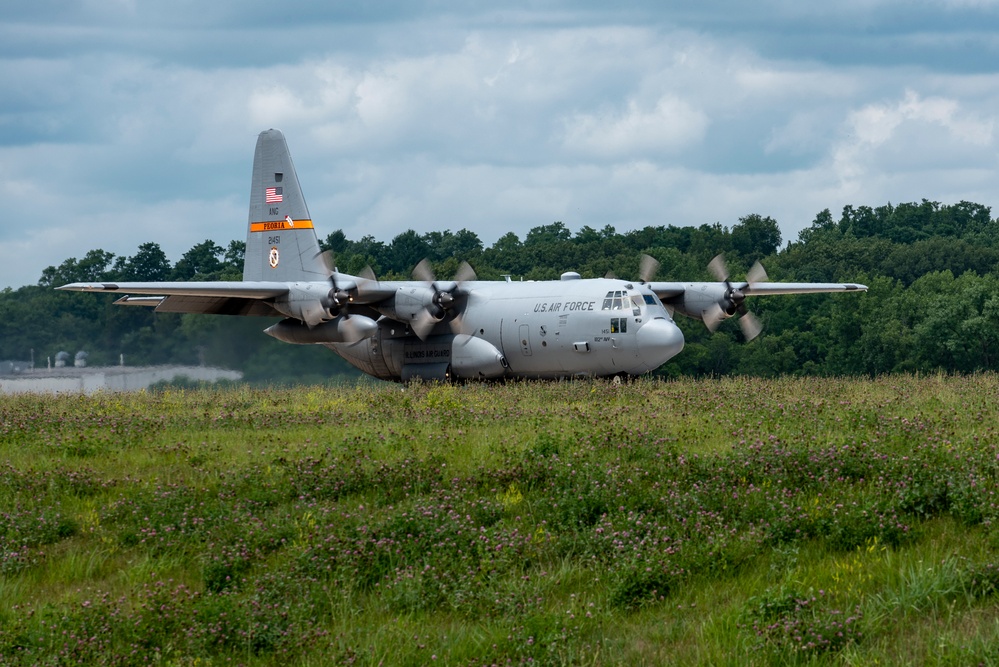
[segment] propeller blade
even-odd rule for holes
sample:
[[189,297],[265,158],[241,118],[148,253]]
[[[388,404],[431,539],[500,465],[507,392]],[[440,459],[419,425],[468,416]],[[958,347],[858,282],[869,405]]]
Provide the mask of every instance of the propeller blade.
[[728,282],[729,272],[723,256],[724,255],[720,254],[714,257],[708,264],[708,268],[712,275],[719,281],[724,282]]
[[335,265],[332,250],[326,250],[318,253],[315,256],[320,258],[327,272],[327,277],[331,277],[334,271]]
[[757,260],[746,275],[746,279],[750,286],[756,283],[767,282],[769,280],[766,272],[763,266]]
[[761,333],[763,326],[757,317],[751,312],[747,312],[739,318],[739,324],[746,340],[751,341]]
[[436,279],[432,268],[428,260],[424,257],[414,268],[412,274],[415,279],[425,282],[434,283]]
[[425,309],[418,313],[416,317],[410,321],[410,325],[414,332],[421,340],[425,340],[439,321],[427,310]]
[[617,277],[613,270],[608,270],[603,278],[608,279],[616,279]]
[[463,319],[461,314],[456,314],[448,323],[451,330],[453,334],[459,334],[464,333],[463,328]]
[[373,282],[379,282],[374,271],[370,265],[366,265],[360,272],[357,276]]
[[463,283],[477,280],[477,276],[473,268],[467,261],[462,261],[454,277],[455,285],[455,292],[457,299],[453,294],[451,299],[452,309],[451,308],[452,317],[448,323],[450,328],[453,333],[458,334],[464,333],[463,328],[463,314],[465,305],[467,305],[468,293],[460,289]]
[[369,293],[373,290],[377,291],[379,287],[379,282],[375,273],[370,265],[366,265],[359,273],[358,278],[360,278],[357,285],[359,294],[363,296],[366,291]]
[[467,261],[462,261],[458,269],[454,278],[454,281],[458,283],[473,281],[477,280],[477,276],[474,270]]
[[702,318],[707,328],[712,332],[716,331],[721,322],[726,317],[725,313],[719,304],[713,302],[702,314]]
[[641,256],[639,276],[643,283],[647,283],[652,281],[662,264],[657,260],[649,255],[644,254]]

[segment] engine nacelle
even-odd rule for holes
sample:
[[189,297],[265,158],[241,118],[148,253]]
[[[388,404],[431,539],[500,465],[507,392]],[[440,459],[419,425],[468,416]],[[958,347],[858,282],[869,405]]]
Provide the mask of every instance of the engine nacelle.
[[291,284],[287,294],[274,300],[272,304],[275,310],[288,317],[305,322],[311,326],[315,326],[321,322],[331,319],[331,311],[336,305],[331,296],[331,287],[329,283],[319,282],[300,282]]
[[704,319],[704,313],[709,312],[722,319],[726,319],[736,313],[736,304],[728,296],[728,288],[723,284],[700,284],[695,288],[695,284],[687,284],[682,298],[669,300],[669,305],[682,314],[697,319]]
[[370,318],[359,315],[352,315],[348,318],[341,315],[332,320],[310,327],[298,320],[293,318],[286,319],[263,330],[267,334],[284,342],[296,344],[350,343],[373,336],[377,330],[377,324]]
[[378,311],[393,319],[405,322],[411,321],[423,316],[424,312],[429,312],[439,319],[442,314],[434,299],[436,292],[433,288],[422,284],[412,284],[397,290],[391,302],[377,304]]

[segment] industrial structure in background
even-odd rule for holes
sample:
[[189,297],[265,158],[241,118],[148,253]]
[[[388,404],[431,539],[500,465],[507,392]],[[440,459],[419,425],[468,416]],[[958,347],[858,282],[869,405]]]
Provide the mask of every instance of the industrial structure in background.
[[25,361],[0,361],[0,394],[19,393],[93,393],[102,391],[113,392],[145,390],[159,383],[182,381],[198,382],[239,381],[243,376],[242,372],[202,366],[190,366],[174,365],[129,367],[124,365],[124,356],[119,357],[119,366],[87,367],[88,353],[80,350],[74,355],[61,350],[54,357],[48,357],[45,368],[36,368],[33,360]]

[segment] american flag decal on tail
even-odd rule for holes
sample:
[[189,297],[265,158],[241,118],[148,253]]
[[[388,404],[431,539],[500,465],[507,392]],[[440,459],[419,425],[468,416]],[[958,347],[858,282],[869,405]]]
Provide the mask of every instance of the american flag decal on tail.
[[283,187],[269,187],[265,189],[265,203],[271,204],[272,203],[281,203],[283,200]]

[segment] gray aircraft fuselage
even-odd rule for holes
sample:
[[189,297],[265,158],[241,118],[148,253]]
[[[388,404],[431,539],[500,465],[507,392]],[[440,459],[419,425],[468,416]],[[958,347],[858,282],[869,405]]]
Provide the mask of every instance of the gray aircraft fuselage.
[[[365,373],[387,380],[427,379],[508,377],[551,378],[624,374],[637,375],[656,369],[683,349],[683,335],[655,294],[643,284],[611,279],[579,279],[573,274],[559,281],[529,282],[477,281],[463,285],[468,293],[458,338],[443,321],[422,341],[405,324],[394,320],[382,321],[373,336],[354,343],[323,343]],[[452,359],[452,350],[465,341],[462,336],[479,339],[468,343],[479,347],[464,366],[461,359]],[[414,283],[381,283],[382,288],[410,289]],[[490,365],[484,357],[495,356],[497,363]]]

